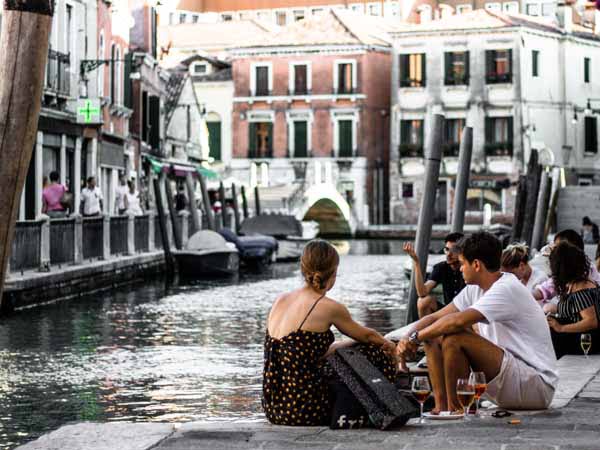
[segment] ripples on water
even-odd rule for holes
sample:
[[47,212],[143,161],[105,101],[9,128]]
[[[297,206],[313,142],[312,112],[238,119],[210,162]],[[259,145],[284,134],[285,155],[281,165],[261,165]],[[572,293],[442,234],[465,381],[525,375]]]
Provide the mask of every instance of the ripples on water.
[[[243,275],[237,280],[225,282],[204,282],[189,286],[167,287],[158,281],[74,301],[58,303],[24,311],[0,324],[0,448],[11,448],[67,423],[77,421],[130,421],[251,420],[263,418],[260,403],[262,352],[266,315],[274,298],[281,293],[301,286],[298,264],[276,264],[262,275]],[[404,324],[406,283],[402,270],[403,257],[398,257],[400,243],[370,241],[353,241],[338,244],[343,253],[336,285],[329,295],[348,306],[355,319],[384,333]]]

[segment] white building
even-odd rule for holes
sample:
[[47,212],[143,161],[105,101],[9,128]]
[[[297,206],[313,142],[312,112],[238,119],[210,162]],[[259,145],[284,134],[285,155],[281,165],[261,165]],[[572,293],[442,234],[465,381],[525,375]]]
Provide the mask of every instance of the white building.
[[390,195],[392,221],[398,223],[417,223],[425,166],[423,150],[426,146],[432,115],[439,112],[445,115],[444,157],[441,169],[436,219],[440,223],[450,223],[460,135],[465,125],[472,126],[474,131],[471,182],[467,205],[468,220],[481,223],[482,205],[489,202],[495,215],[512,216],[515,187],[506,187],[525,167],[532,149],[538,149],[547,164],[564,164],[573,167],[582,179],[589,179],[600,167],[598,140],[598,116],[586,108],[589,99],[592,108],[600,109],[600,77],[596,72],[600,67],[600,34],[571,22],[571,9],[560,9],[560,22],[521,15],[506,15],[483,9],[419,25],[409,26],[393,35],[395,53],[392,80],[391,180]]

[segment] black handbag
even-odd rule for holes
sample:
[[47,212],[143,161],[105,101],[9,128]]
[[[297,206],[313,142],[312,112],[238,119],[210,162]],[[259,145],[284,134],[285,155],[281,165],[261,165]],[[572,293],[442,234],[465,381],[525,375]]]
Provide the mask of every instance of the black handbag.
[[396,389],[378,369],[362,354],[357,350],[350,348],[339,349],[326,359],[340,379],[348,388],[366,412],[373,426],[383,430],[392,427],[401,427],[411,418],[419,416],[419,411],[412,402]]

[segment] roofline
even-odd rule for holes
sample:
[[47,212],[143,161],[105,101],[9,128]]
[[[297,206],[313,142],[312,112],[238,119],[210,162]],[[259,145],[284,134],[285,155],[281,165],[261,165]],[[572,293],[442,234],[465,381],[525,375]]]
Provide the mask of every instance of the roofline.
[[349,51],[366,52],[370,51],[387,53],[391,52],[392,45],[386,46],[359,44],[328,44],[324,45],[314,44],[313,45],[285,46],[268,46],[240,47],[228,49],[230,54],[233,58],[244,56],[254,56],[262,54],[268,55],[278,53],[317,53],[322,52],[335,53],[335,51],[343,52],[347,53]]

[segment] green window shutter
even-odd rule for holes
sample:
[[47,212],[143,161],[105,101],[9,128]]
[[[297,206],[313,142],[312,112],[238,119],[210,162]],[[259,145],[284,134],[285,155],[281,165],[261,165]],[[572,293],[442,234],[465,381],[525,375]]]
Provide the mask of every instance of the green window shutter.
[[422,78],[421,87],[425,87],[426,85],[427,79],[426,60],[426,54],[422,54],[421,56],[422,66]]
[[464,81],[465,85],[469,85],[470,79],[470,55],[469,51],[465,51],[465,77]]
[[256,124],[252,122],[250,123],[249,124],[249,129],[248,150],[248,157],[251,158],[255,158],[256,156]]
[[149,98],[150,129],[149,138],[151,147],[156,150],[160,150],[160,99],[158,96],[154,96],[150,95]]
[[339,142],[339,146],[338,157],[353,157],[352,140],[352,120],[340,120],[338,123]]
[[513,129],[513,117],[508,117],[508,134],[507,132],[508,139],[508,143],[511,156],[512,155],[514,146],[513,139],[513,134],[514,136]]
[[210,151],[209,155],[216,161],[221,161],[221,122],[207,122],[207,126],[209,133],[209,147]]
[[307,121],[294,121],[294,157],[307,157]]
[[453,75],[452,66],[453,53],[449,52],[445,52],[444,55],[444,63],[445,73],[444,75],[445,79],[445,83],[446,85],[450,85],[455,84]]
[[127,53],[125,57],[124,74],[124,104],[127,108],[132,109],[133,105],[132,90],[132,83],[130,78],[132,65],[132,53]]
[[512,82],[512,73],[513,69],[512,54],[512,49],[509,49],[508,52],[509,73],[509,77],[508,81],[511,82]]
[[597,121],[595,117],[585,117],[584,125],[585,135],[585,142],[584,151],[587,153],[597,153],[598,151]]
[[267,149],[268,153],[267,155],[263,155],[261,156],[266,156],[270,158],[273,157],[273,123],[268,123],[267,127],[268,131],[268,138]]

